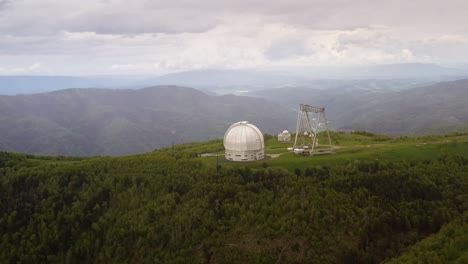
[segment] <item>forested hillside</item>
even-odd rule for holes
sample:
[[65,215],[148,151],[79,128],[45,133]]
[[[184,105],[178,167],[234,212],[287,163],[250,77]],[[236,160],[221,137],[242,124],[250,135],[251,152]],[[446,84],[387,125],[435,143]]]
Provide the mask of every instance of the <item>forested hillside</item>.
[[344,85],[328,89],[312,89],[307,87],[275,89],[253,93],[253,95],[291,107],[296,107],[298,102],[307,102],[313,105],[319,105],[325,107],[328,113],[328,118],[335,129],[362,130],[395,135],[443,133],[458,131],[467,131],[468,117],[468,78],[456,81],[442,82],[431,85],[398,91],[389,89],[372,89],[369,83],[357,83],[353,86]]
[[414,263],[418,262],[427,263],[468,263],[468,214],[466,211],[463,216],[459,217],[444,227],[436,234],[432,235],[406,250],[400,257],[391,260],[387,263]]
[[[300,166],[292,160],[300,157],[287,155],[249,163],[229,163],[218,157],[201,158],[198,154],[222,151],[221,141],[174,146],[147,154],[116,158],[108,157],[84,158],[46,157],[6,153],[0,153],[0,258],[6,263],[376,263],[389,260],[399,263],[415,261],[419,256],[415,253],[406,253],[411,247],[448,224],[429,244],[443,246],[447,232],[459,233],[466,229],[466,218],[462,214],[468,210],[468,142],[467,135],[457,134],[445,137],[406,138],[392,138],[365,133],[336,137],[342,144],[336,155],[307,158],[300,158]],[[466,259],[466,247],[454,246],[447,251],[423,245],[410,250],[432,252],[448,262],[461,263]],[[411,147],[411,159],[405,160],[404,155]],[[454,245],[464,242],[463,238],[454,238]],[[282,162],[292,166],[275,166]],[[268,147],[267,154],[277,151]],[[267,140],[267,146],[272,146],[273,140]]]
[[350,122],[349,128],[365,130],[371,130],[377,133],[381,133],[384,131],[391,134],[415,133],[424,134],[427,129],[444,126],[464,125],[468,124],[468,79],[464,79],[450,82],[444,82],[425,87],[416,88],[388,95],[379,100],[369,101],[361,111],[362,116],[356,118]]
[[232,123],[247,120],[259,126],[264,132],[275,133],[294,126],[295,113],[276,104],[260,99],[230,95],[222,96],[211,96],[191,88],[172,86],[158,86],[136,90],[123,89],[119,90],[103,89],[71,89],[41,94],[10,96],[0,96],[0,150],[34,154],[87,156],[98,155],[126,155],[151,151],[157,148],[193,141],[201,141],[222,137],[225,131]]

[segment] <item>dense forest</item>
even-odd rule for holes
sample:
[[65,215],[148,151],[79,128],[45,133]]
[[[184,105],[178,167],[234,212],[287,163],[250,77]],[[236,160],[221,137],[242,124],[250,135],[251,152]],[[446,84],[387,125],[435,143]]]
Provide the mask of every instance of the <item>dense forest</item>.
[[123,157],[72,158],[68,157],[45,157],[1,152],[0,157],[0,260],[5,263],[379,263],[387,261],[394,263],[415,263],[422,259],[440,263],[466,263],[468,259],[466,234],[468,217],[468,157],[442,152],[436,157],[417,162],[401,160],[356,160],[333,165],[314,165],[291,169],[271,166],[265,162],[255,168],[242,164],[219,162],[212,166],[197,155],[210,150],[220,151],[219,142],[205,144],[206,149],[196,151],[180,146],[162,149],[146,154]]

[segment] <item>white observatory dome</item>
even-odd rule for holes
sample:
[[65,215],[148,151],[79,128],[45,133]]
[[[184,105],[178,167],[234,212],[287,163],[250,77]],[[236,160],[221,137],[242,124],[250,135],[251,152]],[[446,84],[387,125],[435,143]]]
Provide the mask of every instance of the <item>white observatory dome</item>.
[[227,160],[238,161],[246,161],[259,160],[264,158],[264,141],[262,132],[254,125],[246,121],[245,121],[235,123],[229,127],[224,136],[225,157]]
[[291,135],[288,130],[283,130],[283,132],[279,134],[278,135],[278,141],[283,142],[289,142],[291,138]]

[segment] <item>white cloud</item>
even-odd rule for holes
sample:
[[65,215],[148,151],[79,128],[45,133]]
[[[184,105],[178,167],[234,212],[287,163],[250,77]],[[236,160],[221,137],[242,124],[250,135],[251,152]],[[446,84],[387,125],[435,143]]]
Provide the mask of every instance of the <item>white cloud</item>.
[[130,1],[118,0],[96,1],[22,0],[3,5],[0,15],[0,65],[3,69],[2,74],[17,72],[38,61],[46,63],[48,67],[38,67],[28,71],[40,74],[60,74],[73,75],[96,74],[159,74],[176,71],[209,68],[244,68],[289,65],[354,65],[408,62],[460,63],[468,61],[468,17],[464,14],[468,5],[463,1],[389,1],[301,0],[281,1],[277,0],[235,1],[204,0],[196,1],[183,0],[165,1],[161,0],[153,1],[140,0]]
[[37,62],[34,63],[30,65],[19,67],[14,67],[8,68],[4,67],[0,67],[0,74],[9,75],[23,75],[21,74],[27,75],[32,74],[39,73],[42,71],[41,67],[41,63]]

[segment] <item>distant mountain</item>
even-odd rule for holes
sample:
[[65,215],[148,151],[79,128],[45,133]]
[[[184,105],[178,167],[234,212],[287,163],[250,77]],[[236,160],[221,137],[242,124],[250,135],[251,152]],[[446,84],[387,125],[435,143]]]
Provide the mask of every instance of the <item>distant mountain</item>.
[[63,155],[123,155],[145,152],[158,148],[191,141],[202,141],[222,137],[228,126],[237,121],[247,120],[253,122],[265,133],[275,134],[284,129],[294,130],[298,103],[305,103],[325,107],[332,129],[363,130],[396,135],[403,134],[425,134],[440,130],[444,133],[466,129],[468,122],[468,79],[456,81],[445,82],[423,87],[408,89],[375,89],[375,86],[383,86],[378,82],[356,82],[351,86],[337,86],[333,88],[323,89],[301,87],[291,88],[281,88],[249,93],[258,98],[231,95],[217,96],[206,94],[196,89],[174,86],[159,86],[136,90],[126,89],[72,89],[32,95],[0,96],[0,150],[38,154]]
[[439,131],[434,128],[443,127],[442,132],[457,131],[468,122],[468,79],[456,80],[458,81],[443,82],[427,86],[403,90],[369,89],[369,83],[356,84],[355,86],[344,86],[321,90],[303,87],[276,89],[255,92],[250,94],[279,103],[286,107],[296,108],[300,102],[325,107],[328,114],[328,118],[332,127],[336,129],[367,130],[378,133],[395,134],[424,134],[430,131]]
[[392,93],[385,96],[368,101],[359,111],[357,115],[348,114],[347,117],[342,117],[349,122],[351,128],[365,130],[370,130],[378,133],[383,132],[393,134],[403,134],[410,133],[425,134],[427,130],[439,127],[454,128],[464,124],[468,124],[468,79],[438,83],[430,86]]
[[198,88],[202,88],[210,90],[218,90],[222,89],[233,90],[239,89],[250,90],[255,89],[253,90],[282,86],[297,85],[307,83],[310,79],[310,77],[300,75],[285,71],[277,71],[273,72],[269,71],[247,70],[222,70],[209,69],[205,70],[198,70],[174,73],[161,76],[143,81],[162,85],[167,84],[188,86]]
[[229,95],[225,96],[211,96],[191,88],[172,86],[161,86],[135,90],[85,89],[71,89],[41,94],[10,96],[0,96],[0,150],[28,153],[58,155],[124,155],[151,151],[157,148],[185,142],[206,140],[223,137],[225,131],[233,122],[245,120],[255,123],[264,133],[274,133],[294,127],[295,113],[276,104],[261,99]]
[[209,93],[225,94],[285,87],[296,87],[301,86],[323,88],[332,88],[341,85],[367,80],[390,81],[404,82],[422,85],[437,82],[454,80],[468,77],[468,69],[450,68],[432,64],[414,64],[395,64],[354,67],[291,67],[268,69],[229,70],[211,69],[197,70],[173,73],[155,77],[131,76],[85,76],[81,77],[59,76],[0,76],[0,94],[7,95],[36,93],[71,88],[141,88],[156,85],[170,85],[187,86],[203,90]]
[[106,88],[110,87],[114,88],[118,87],[120,88],[129,87],[135,84],[139,80],[135,78],[117,76],[85,77],[63,76],[4,76],[0,75],[0,95],[31,94],[73,88]]
[[468,76],[468,71],[461,69],[444,67],[433,64],[408,63],[406,64],[394,64],[353,67],[322,68],[314,67],[291,68],[263,70],[201,70],[181,72],[169,74],[150,79],[145,81],[155,84],[168,85],[181,85],[204,89],[209,89],[224,93],[246,90],[252,91],[266,89],[282,87],[307,86],[321,86],[324,88],[331,88],[346,82],[352,82],[372,79],[373,80],[403,80],[407,82],[419,83],[421,84],[462,78]]
[[355,72],[356,76],[362,75],[365,76],[371,76],[374,78],[425,78],[423,77],[432,78],[440,78],[454,76],[467,76],[468,72],[462,69],[453,68],[445,67],[434,64],[410,63],[405,63],[401,64],[388,64],[365,67],[360,68]]

